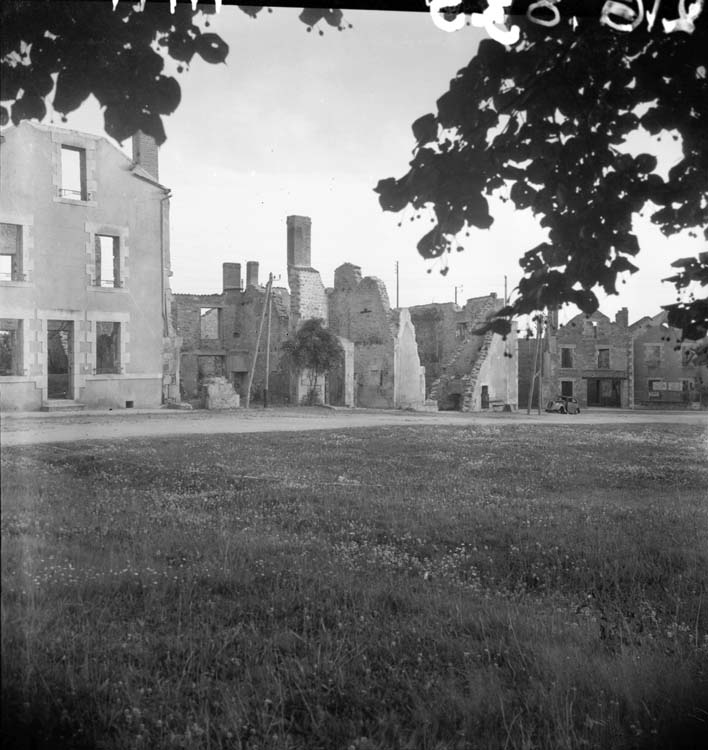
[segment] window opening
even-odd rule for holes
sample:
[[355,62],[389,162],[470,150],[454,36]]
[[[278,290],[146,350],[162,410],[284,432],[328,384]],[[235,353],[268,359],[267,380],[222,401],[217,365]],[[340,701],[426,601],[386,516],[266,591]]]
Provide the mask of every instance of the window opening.
[[96,235],[96,245],[95,250],[96,258],[95,263],[96,271],[95,282],[97,286],[106,287],[121,287],[120,274],[120,262],[119,239],[118,237],[104,235]]
[[0,376],[6,376],[17,375],[21,373],[21,338],[20,333],[21,325],[21,321],[10,319],[0,319]]
[[200,308],[200,338],[208,340],[218,340],[220,327],[220,308]]
[[86,185],[86,161],[84,149],[67,146],[61,146],[61,188],[60,192],[62,197],[77,200],[87,200]]
[[96,374],[119,374],[121,370],[120,363],[120,323],[114,322],[96,322]]
[[13,281],[24,280],[24,276],[22,270],[22,237],[21,226],[13,224],[2,223],[0,226],[0,280],[11,280]]

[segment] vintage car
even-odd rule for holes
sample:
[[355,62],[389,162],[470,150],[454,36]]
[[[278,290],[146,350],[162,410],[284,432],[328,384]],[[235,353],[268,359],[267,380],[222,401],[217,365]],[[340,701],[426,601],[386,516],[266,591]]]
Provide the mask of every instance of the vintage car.
[[545,410],[548,412],[555,412],[563,414],[579,414],[580,410],[578,402],[576,398],[565,396],[559,396],[548,402]]

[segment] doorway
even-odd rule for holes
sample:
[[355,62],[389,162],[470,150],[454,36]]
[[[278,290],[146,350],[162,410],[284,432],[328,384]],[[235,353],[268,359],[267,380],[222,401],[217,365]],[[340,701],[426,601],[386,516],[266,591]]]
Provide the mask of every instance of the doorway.
[[47,324],[47,373],[48,399],[72,399],[73,395],[74,321],[58,320],[49,320]]
[[616,378],[589,378],[587,381],[587,405],[591,407],[621,408],[621,380]]
[[481,409],[489,409],[489,393],[487,385],[483,385],[481,389]]

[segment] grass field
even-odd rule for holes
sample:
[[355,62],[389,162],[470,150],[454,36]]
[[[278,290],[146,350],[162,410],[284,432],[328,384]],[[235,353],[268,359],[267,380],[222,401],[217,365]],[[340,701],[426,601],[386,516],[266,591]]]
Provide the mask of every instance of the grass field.
[[207,436],[4,449],[2,468],[2,729],[7,747],[127,750],[131,748],[348,749],[704,748],[708,739],[708,472],[705,431],[692,426],[511,426],[490,427],[405,427],[297,434]]

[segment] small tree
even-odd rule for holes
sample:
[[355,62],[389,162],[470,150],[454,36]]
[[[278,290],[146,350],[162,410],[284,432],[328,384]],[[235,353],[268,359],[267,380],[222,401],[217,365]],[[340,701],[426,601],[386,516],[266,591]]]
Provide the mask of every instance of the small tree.
[[313,405],[319,402],[317,387],[319,377],[324,375],[337,366],[343,355],[343,350],[338,338],[325,327],[323,319],[313,318],[305,320],[297,330],[292,338],[283,345],[283,350],[290,363],[292,369],[299,374],[305,371],[309,371],[309,385],[306,403]]

